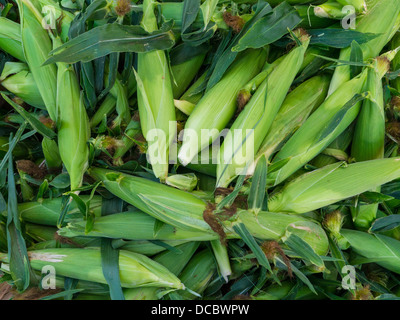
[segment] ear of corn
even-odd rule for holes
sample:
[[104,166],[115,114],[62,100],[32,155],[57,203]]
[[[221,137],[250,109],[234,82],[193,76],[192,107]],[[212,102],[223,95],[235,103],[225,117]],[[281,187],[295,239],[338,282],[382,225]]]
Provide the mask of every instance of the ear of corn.
[[[179,276],[183,284],[192,291],[198,294],[202,294],[206,288],[216,271],[216,266],[214,258],[212,253],[209,249],[205,249],[194,256]],[[196,297],[188,291],[180,290],[176,292],[185,299],[192,299]]]
[[[303,175],[287,184],[282,190],[269,199],[268,206],[269,210],[276,212],[280,212],[303,213],[318,209],[334,203],[354,196],[375,188],[381,185],[400,177],[400,173],[399,158],[391,158],[389,159],[380,159],[356,163],[345,166],[343,162],[330,165]],[[352,176],[352,180],[347,178]]]
[[22,47],[21,38],[21,26],[17,23],[11,20],[4,17],[0,17],[0,48],[22,62],[25,62],[25,58]]
[[[255,76],[265,62],[267,54],[262,48],[257,50],[251,50],[244,52],[230,68],[219,82],[208,91],[197,104],[186,123],[183,136],[183,143],[178,155],[179,161],[185,166],[194,159],[200,151],[211,144],[225,127],[233,116],[236,109],[236,97],[239,91],[249,80]],[[201,130],[208,129],[210,136],[201,138]]]
[[[195,252],[199,245],[199,242],[189,242],[175,247],[181,252],[177,253],[172,251],[166,251],[158,255],[153,258],[156,262],[167,268],[171,273],[177,276],[181,273],[182,270],[187,264]],[[153,288],[146,287],[142,288],[128,289],[124,290],[125,300],[155,300],[159,298],[158,293],[161,288]]]
[[197,197],[183,191],[141,178],[98,168],[91,168],[89,171],[91,176],[102,181],[107,189],[111,192],[132,205],[160,220],[181,228],[185,228],[190,230],[211,231],[207,223],[202,219],[202,215],[205,208],[205,203]]
[[[387,58],[383,57],[375,61],[375,67],[369,70],[365,88],[371,93],[371,98],[364,101],[357,120],[352,146],[352,156],[357,161],[363,161],[383,158],[384,154],[385,138],[385,125],[384,102],[383,91],[380,68],[376,64],[387,64],[382,68],[388,71],[390,66]],[[371,223],[376,219],[376,215],[378,208],[378,204],[371,205],[352,208],[354,224],[358,228],[368,229]],[[380,192],[380,187],[371,191]]]
[[[67,277],[107,284],[102,271],[100,250],[95,248],[81,249],[61,248],[59,249],[49,249],[32,251],[28,253],[33,270],[41,271],[43,266],[50,265],[56,269],[56,274]],[[180,289],[184,288],[181,282],[171,273],[164,267],[145,256],[127,251],[119,250],[119,265],[121,284],[124,287],[129,288],[145,286],[154,286]],[[0,254],[1,261],[8,263],[8,259],[5,254]]]
[[[87,143],[90,137],[90,130],[89,121],[84,104],[83,98],[76,75],[72,67],[68,64],[59,62],[57,65],[58,69],[57,78],[57,98],[56,102],[58,113],[58,141],[60,156],[70,176],[71,190],[75,190],[81,186],[84,174],[88,166],[89,149]],[[61,45],[61,40],[57,37],[54,41],[55,48]]]
[[313,111],[322,103],[326,96],[330,78],[326,76],[316,76],[306,81],[288,94],[271,126],[271,128],[261,144],[259,150],[256,155],[255,160],[249,168],[247,174],[252,174],[259,159],[264,155],[267,161],[271,156],[286,139],[304,123],[312,111]]
[[284,145],[274,158],[273,163],[285,159],[290,159],[280,170],[270,175],[275,184],[279,184],[317,155],[323,150],[353,122],[359,112],[360,104],[358,104],[344,116],[342,120],[336,126],[332,132],[322,139],[320,137],[324,129],[328,126],[332,119],[342,108],[347,102],[351,100],[354,96],[362,91],[367,74],[367,69],[360,76],[345,83],[329,97],[325,101],[307,120]]
[[98,108],[96,112],[92,117],[90,121],[90,127],[93,128],[97,126],[104,118],[104,116],[108,116],[115,108],[116,104],[116,99],[112,94],[108,94]]
[[[152,256],[158,254],[167,250],[166,247],[148,240],[133,240],[129,241],[121,240],[125,243],[120,247],[119,245],[118,248],[125,250],[145,255],[148,256]],[[163,243],[172,247],[176,247],[182,244],[189,242],[185,240],[164,240]],[[114,240],[118,243],[119,240]],[[114,248],[114,243],[113,246]]]
[[57,85],[57,70],[55,65],[53,64],[42,66],[47,59],[50,51],[52,50],[52,45],[48,34],[41,24],[43,18],[39,12],[40,5],[34,1],[26,0],[19,0],[18,5],[21,18],[21,37],[23,50],[26,61],[32,74],[50,117],[53,121],[57,121],[57,109],[56,105]]
[[[169,147],[175,137],[173,133],[169,133],[170,121],[175,121],[175,110],[173,98],[173,93],[168,62],[163,51],[153,51],[138,54],[138,71],[137,75],[138,93],[138,105],[141,122],[142,132],[148,143],[149,157],[149,161],[152,165],[153,171],[156,177],[163,181],[167,178],[169,161]],[[145,0],[143,5],[144,7],[144,14],[142,22],[142,26],[146,31],[151,32],[157,30],[157,21],[154,13],[155,3],[151,0]],[[158,152],[158,157],[154,156]]]
[[[305,52],[309,43],[309,37],[306,35],[301,35],[302,44],[290,52],[262,83],[243,111],[240,114],[231,127],[230,132],[226,137],[219,151],[219,162],[217,165],[217,187],[227,187],[230,182],[239,174],[244,174],[243,170],[254,160],[254,155],[258,150],[283,102],[288,91],[296,75],[302,64]],[[235,134],[241,134],[241,138],[234,138]]]
[[[378,56],[383,47],[387,44],[399,27],[400,2],[394,2],[391,0],[382,0],[372,7],[357,23],[357,31],[365,33],[377,33],[382,35],[368,42],[361,45],[363,53],[364,59],[365,60]],[[350,66],[341,66],[336,68],[331,83],[328,94],[330,95],[344,83],[350,79]],[[341,60],[350,60],[351,48],[346,48],[341,51],[339,58]]]

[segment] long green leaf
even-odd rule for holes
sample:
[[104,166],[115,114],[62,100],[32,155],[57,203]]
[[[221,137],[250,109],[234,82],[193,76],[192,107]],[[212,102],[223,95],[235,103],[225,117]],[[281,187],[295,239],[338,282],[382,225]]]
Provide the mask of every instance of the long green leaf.
[[364,33],[354,30],[338,29],[330,28],[332,29],[326,28],[328,29],[320,29],[308,30],[308,33],[312,36],[310,44],[318,45],[322,45],[337,48],[343,48],[350,47],[355,40],[358,44],[366,43],[376,38],[381,34],[369,33]]
[[395,214],[393,215],[389,215],[389,216],[377,219],[372,225],[370,229],[370,232],[382,232],[391,230],[400,226],[400,214]]
[[[14,177],[13,160],[11,155],[8,161],[8,200],[7,231],[8,253],[10,264],[10,271],[17,289],[23,291],[27,289],[31,280],[31,272],[28,255],[25,242],[22,233],[19,218],[15,182]],[[12,141],[12,134],[9,140]]]
[[253,26],[240,38],[237,45],[232,48],[233,51],[239,52],[249,48],[260,48],[276,41],[288,33],[288,29],[292,29],[298,25],[302,20],[295,9],[287,3],[284,2],[273,9],[272,13],[255,22]]
[[119,273],[119,251],[113,248],[111,244],[112,239],[102,238],[101,243],[101,258],[103,274],[109,286],[110,290],[110,295],[112,300],[125,300],[121,285]]
[[106,24],[102,26],[96,27],[78,36],[51,52],[51,57],[44,63],[47,64],[58,62],[72,63],[81,62],[87,62],[114,52],[137,52],[142,53],[157,50],[166,50],[170,48],[174,45],[174,40],[171,32],[172,22],[166,22],[160,30],[149,33],[139,26],[129,26],[117,24]]

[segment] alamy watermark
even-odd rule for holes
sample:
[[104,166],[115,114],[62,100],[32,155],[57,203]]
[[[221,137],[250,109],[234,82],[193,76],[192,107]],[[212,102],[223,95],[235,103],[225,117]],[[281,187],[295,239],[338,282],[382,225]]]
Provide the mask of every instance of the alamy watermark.
[[56,272],[55,268],[51,265],[46,265],[42,267],[41,274],[42,272],[41,287],[44,289],[56,289]]
[[342,7],[342,13],[346,15],[341,21],[342,28],[347,30],[348,29],[356,29],[356,10],[353,6],[349,5]]
[[356,271],[354,266],[350,265],[344,265],[341,271],[342,275],[342,282],[341,284],[343,289],[348,290],[355,290],[356,288]]

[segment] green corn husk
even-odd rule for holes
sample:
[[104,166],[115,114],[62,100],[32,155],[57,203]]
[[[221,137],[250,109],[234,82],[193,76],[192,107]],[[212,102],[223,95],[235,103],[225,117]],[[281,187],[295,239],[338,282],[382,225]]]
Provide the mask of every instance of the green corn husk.
[[375,234],[370,234],[365,232],[346,229],[342,229],[341,233],[345,239],[349,242],[352,250],[364,257],[370,262],[374,262],[383,267],[393,272],[400,273],[400,241],[394,239],[383,235]]
[[[28,252],[31,266],[34,270],[41,271],[43,266],[50,265],[54,267],[58,275],[87,281],[91,281],[106,284],[102,269],[100,249],[92,248],[83,249],[62,248],[56,249],[37,250]],[[145,256],[131,252],[119,250],[119,266],[121,285],[126,288],[132,288],[144,286],[151,287],[164,287],[178,289],[183,289],[184,287],[180,280],[164,267]],[[0,260],[8,264],[8,259],[7,254],[0,254]]]
[[181,190],[186,191],[191,191],[197,186],[198,180],[195,174],[193,173],[190,173],[186,174],[178,174],[169,176],[166,180],[166,184]]
[[189,193],[155,182],[142,178],[98,168],[89,168],[89,174],[94,178],[102,181],[108,190],[122,199],[146,213],[160,220],[178,227],[185,228],[192,231],[197,230],[207,232],[212,232],[207,223],[202,219],[202,215],[205,208],[205,202],[194,196]]
[[[62,198],[56,198],[52,199],[41,199],[40,201],[19,203],[18,206],[18,211],[22,220],[27,222],[36,223],[41,225],[56,226],[61,212],[62,204]],[[67,222],[73,219],[82,218],[82,215],[79,210],[75,201],[72,201],[68,209],[68,211],[65,217],[65,221]],[[90,209],[96,217],[100,217],[101,215],[102,198],[99,196],[94,196],[90,202]],[[89,200],[89,196],[83,195],[82,194],[81,199],[86,202]]]
[[62,161],[60,155],[58,146],[56,142],[56,141],[44,137],[42,141],[42,148],[43,152],[46,162],[47,168],[51,171],[62,167]]
[[288,162],[279,170],[271,174],[269,177],[275,185],[283,181],[320,153],[353,122],[359,111],[360,103],[353,107],[342,119],[329,134],[322,138],[319,138],[334,117],[342,108],[345,104],[362,91],[367,74],[367,69],[361,75],[345,83],[329,97],[324,102],[305,122],[284,145],[274,158],[273,162],[277,162],[288,158]]
[[199,246],[200,242],[187,242],[189,243],[182,244],[177,246],[176,249],[180,250],[180,252],[176,252],[167,250],[153,257],[153,260],[160,264],[164,266],[172,273],[177,276],[179,275],[188,263],[195,252]]
[[247,175],[252,174],[259,159],[264,155],[267,161],[283,142],[304,123],[312,111],[316,109],[325,99],[329,85],[330,78],[325,75],[321,76],[316,76],[304,82],[291,92],[287,96],[271,126],[270,131],[264,139],[256,155],[254,163],[249,168]]
[[123,292],[125,300],[159,300],[158,291],[159,293],[160,289],[155,287],[144,287],[142,288],[141,288],[124,289]]
[[56,228],[48,226],[38,225],[39,224],[26,223],[25,226],[25,230],[26,234],[30,236],[33,239],[38,242],[48,241],[49,240],[53,240],[57,230]]
[[[376,159],[380,159],[384,157],[385,136],[385,124],[384,101],[381,75],[377,67],[369,70],[365,88],[371,93],[371,98],[364,101],[358,117],[355,129],[351,153],[355,161],[364,161]],[[378,208],[378,204],[371,205],[352,208],[353,220],[354,224],[357,228],[368,229],[373,221],[375,220]],[[387,64],[387,72],[389,69],[389,64],[384,59],[383,61],[377,60],[376,63],[382,63]],[[380,192],[380,187],[371,191]]]
[[[383,47],[387,44],[398,29],[400,21],[398,17],[400,12],[400,2],[394,2],[391,0],[382,0],[372,7],[369,12],[362,17],[357,24],[357,31],[365,33],[377,33],[382,35],[368,42],[361,45],[364,61],[371,58],[378,56]],[[350,66],[341,66],[336,68],[332,79],[328,94],[329,96],[340,87],[344,83],[350,79]],[[346,48],[341,50],[339,58],[341,60],[350,60],[351,48]]]
[[171,66],[172,81],[173,95],[174,99],[180,98],[192,81],[198,72],[202,65],[206,55],[205,53],[196,56],[180,64],[174,65]]
[[[181,252],[177,253],[172,251],[167,251],[160,254],[152,258],[154,261],[167,268],[174,275],[178,276],[189,261],[197,249],[200,243],[192,242],[188,242],[190,243],[183,244],[176,247]],[[159,296],[160,288],[144,288],[124,289],[124,295],[126,300],[158,300]]]
[[[280,284],[282,285],[277,284],[273,284],[264,289],[262,289],[259,293],[252,297],[253,300],[281,300],[288,296],[295,285],[289,281],[285,281]],[[310,290],[307,286],[301,286],[297,291],[293,298],[289,300],[320,300],[326,298],[321,294],[317,295]]]
[[[117,77],[113,86],[110,91],[116,100],[116,109],[118,116],[114,119],[113,123],[113,127],[119,127],[122,125],[127,125],[130,121],[131,118],[129,105],[128,98],[127,88],[122,85],[121,81]],[[107,83],[105,86],[107,87]]]
[[346,17],[347,13],[342,11],[343,6],[340,3],[332,1],[329,1],[314,7],[314,12],[315,16],[322,18],[333,19],[342,19]]
[[[315,3],[320,1],[318,0],[286,0],[287,3],[291,5],[302,4]],[[275,6],[278,5],[284,1],[281,0],[271,0],[268,2],[271,6]]]
[[108,94],[98,108],[96,112],[92,117],[90,121],[90,125],[91,129],[95,128],[104,118],[106,116],[107,116],[112,113],[116,106],[116,99],[112,94]]
[[[138,54],[138,71],[137,75],[138,93],[138,105],[141,122],[142,132],[148,144],[148,160],[152,165],[153,171],[156,177],[163,181],[167,178],[169,161],[169,147],[175,138],[175,134],[170,132],[170,122],[175,120],[175,110],[169,66],[164,51],[154,51]],[[144,29],[149,32],[157,30],[157,22],[154,10],[156,3],[151,0],[145,0],[143,4],[145,14],[141,24]],[[163,140],[162,136],[166,137]]]
[[270,197],[268,204],[269,211],[277,212],[306,213],[354,196],[375,188],[400,177],[400,158],[390,158],[365,161],[344,166],[343,162],[333,164],[303,175],[287,184],[280,192]]
[[[78,80],[72,66],[65,63],[57,63],[58,70],[57,77],[57,97],[58,121],[57,125],[58,131],[58,145],[61,158],[70,178],[71,190],[75,190],[81,186],[84,174],[88,166],[89,150],[87,143],[91,135],[88,116],[84,104],[84,96],[81,94]],[[57,37],[54,41],[54,46],[59,47],[62,41]]]
[[29,70],[28,66],[24,63],[16,62],[6,62],[0,77],[0,81],[2,86],[12,93],[20,98],[27,103],[33,106],[41,109],[45,109],[44,103],[32,74]]
[[[225,127],[234,115],[236,108],[236,97],[240,89],[259,72],[267,57],[267,52],[263,49],[255,50],[251,49],[244,52],[234,63],[219,82],[209,90],[205,94],[198,103],[189,117],[184,128],[183,143],[178,155],[179,161],[184,165],[190,163],[198,154],[203,149],[211,144]],[[207,129],[208,136],[201,138],[201,133],[203,129]]]
[[[217,187],[227,187],[232,180],[237,176],[254,160],[254,156],[260,147],[262,142],[269,130],[275,117],[279,110],[292,83],[303,62],[304,55],[309,43],[310,39],[307,35],[301,35],[302,44],[295,48],[282,59],[282,61],[263,82],[249,102],[230,128],[230,134],[227,135],[219,151],[217,169]],[[238,139],[233,137],[239,131],[242,136]]]
[[35,82],[32,74],[28,71],[22,71],[10,76],[5,79],[6,80],[1,81],[1,85],[9,91],[20,98],[25,102],[32,106],[42,109],[45,109],[44,103],[42,98],[39,92]]
[[[216,271],[217,267],[212,253],[209,249],[205,249],[194,256],[179,276],[181,280],[185,287],[198,294],[202,294],[207,287],[208,283],[210,282]],[[193,294],[187,291],[180,290],[176,292],[185,299],[192,299],[196,297]]]
[[22,47],[21,32],[21,26],[17,23],[11,20],[4,17],[0,17],[0,49],[10,54],[10,55],[23,62],[25,62],[25,58]]
[[21,19],[21,35],[23,50],[25,58],[47,110],[52,120],[57,122],[57,108],[56,104],[57,88],[57,67],[53,64],[42,66],[47,59],[52,47],[51,41],[47,32],[41,24],[43,18],[40,13],[40,5],[34,0],[19,0],[17,1]]

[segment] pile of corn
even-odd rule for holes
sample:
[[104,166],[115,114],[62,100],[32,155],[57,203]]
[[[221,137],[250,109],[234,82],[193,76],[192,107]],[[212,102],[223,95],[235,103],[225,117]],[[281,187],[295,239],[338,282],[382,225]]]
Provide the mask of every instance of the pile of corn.
[[125,300],[229,300],[236,299],[263,300],[332,299],[388,300],[400,299],[400,54],[400,0],[334,0],[324,1],[290,0],[215,0],[163,2],[154,0],[15,0],[0,3],[0,81],[2,98],[0,116],[0,283],[3,299]]

